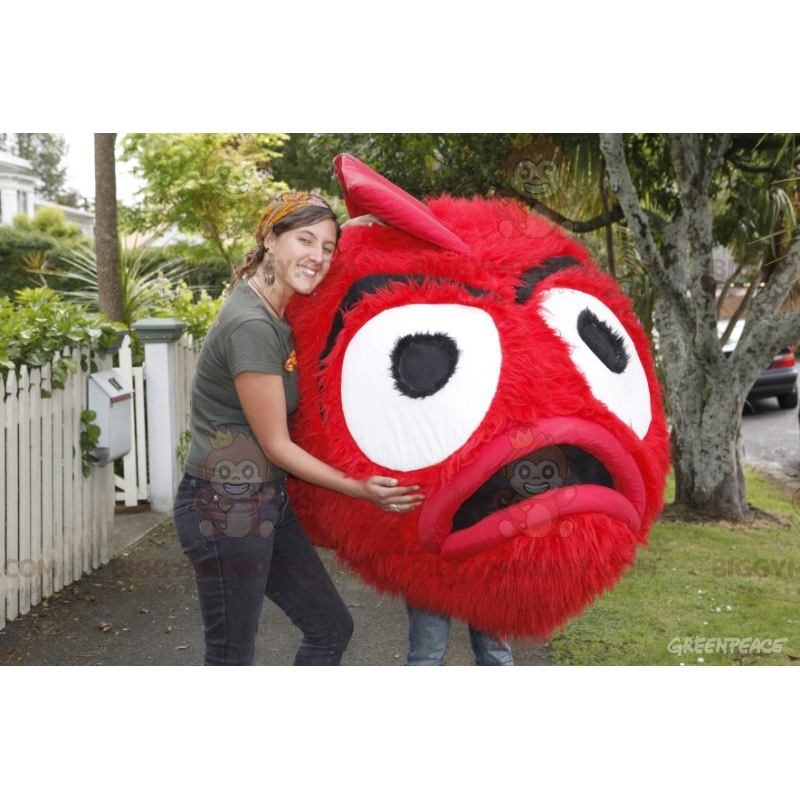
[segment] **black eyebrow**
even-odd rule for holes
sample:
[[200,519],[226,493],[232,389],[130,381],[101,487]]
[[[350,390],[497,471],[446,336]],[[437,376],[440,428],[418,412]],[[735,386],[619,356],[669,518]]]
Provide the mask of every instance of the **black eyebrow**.
[[580,266],[580,262],[571,256],[560,256],[547,259],[522,273],[519,277],[520,283],[516,289],[515,304],[524,304],[529,300],[539,282],[560,270],[575,266]]
[[[475,297],[483,297],[492,293],[488,290],[480,289],[462,282],[416,274],[399,274],[389,273],[369,275],[354,281],[340,302],[329,333],[326,345],[319,358],[320,364],[325,360],[332,350],[343,327],[345,314],[366,296],[376,293],[390,283],[403,283],[421,287],[427,279],[440,284],[459,286]],[[579,261],[570,256],[561,256],[547,259],[519,275],[520,285],[516,288],[515,304],[523,304],[528,301],[539,282],[560,270],[580,265]]]
[[355,281],[350,287],[340,303],[333,321],[326,345],[319,358],[320,364],[327,358],[334,346],[337,338],[343,327],[345,314],[366,296],[377,293],[380,289],[391,283],[403,283],[420,287],[427,281],[448,285],[457,285],[473,296],[478,297],[486,296],[490,291],[477,288],[461,282],[415,274],[377,274],[366,276]]

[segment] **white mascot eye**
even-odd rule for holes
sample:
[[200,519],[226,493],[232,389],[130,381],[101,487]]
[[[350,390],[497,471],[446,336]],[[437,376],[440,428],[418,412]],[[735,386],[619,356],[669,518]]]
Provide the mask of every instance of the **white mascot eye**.
[[474,307],[452,304],[414,304],[387,309],[370,320],[354,335],[344,355],[341,388],[342,407],[348,428],[359,448],[373,462],[389,469],[409,471],[439,463],[464,444],[481,423],[494,397],[500,374],[501,354],[499,335],[490,314]]
[[572,360],[583,375],[595,397],[620,419],[633,429],[640,439],[646,435],[651,419],[651,403],[649,387],[643,367],[631,338],[615,314],[596,297],[577,290],[563,288],[543,291],[541,305],[543,320],[570,345]]

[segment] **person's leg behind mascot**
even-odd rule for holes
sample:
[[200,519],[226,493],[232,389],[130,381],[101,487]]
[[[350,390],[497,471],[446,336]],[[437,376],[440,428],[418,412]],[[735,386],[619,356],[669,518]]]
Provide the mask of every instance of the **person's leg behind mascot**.
[[[451,620],[447,617],[407,606],[409,621],[409,645],[406,662],[406,666],[442,666],[448,645]],[[510,646],[507,642],[500,641],[469,626],[470,643],[478,666],[513,666],[513,659]]]

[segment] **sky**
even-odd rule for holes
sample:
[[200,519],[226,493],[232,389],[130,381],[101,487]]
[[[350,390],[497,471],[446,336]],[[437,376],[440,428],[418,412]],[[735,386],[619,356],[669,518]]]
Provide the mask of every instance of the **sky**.
[[[62,163],[67,166],[66,186],[77,190],[93,203],[95,193],[94,176],[94,133],[63,133],[69,148],[68,152]],[[130,164],[117,161],[117,193],[118,201],[126,205],[131,205],[134,201],[134,193],[140,184],[130,173]],[[119,133],[117,141],[122,137]]]

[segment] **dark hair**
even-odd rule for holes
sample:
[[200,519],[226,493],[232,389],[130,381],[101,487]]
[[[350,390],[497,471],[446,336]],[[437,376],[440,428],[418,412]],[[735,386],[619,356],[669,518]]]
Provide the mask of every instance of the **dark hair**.
[[[335,225],[337,246],[341,235],[341,229],[336,216],[332,209],[314,205],[303,207],[289,214],[273,226],[272,231],[277,237],[290,230],[317,223],[327,219],[332,220]],[[230,287],[230,291],[242,280],[250,277],[254,274],[265,258],[266,250],[263,241],[256,236],[256,246],[245,254],[243,264],[236,272]]]

